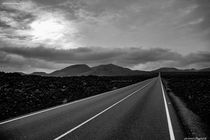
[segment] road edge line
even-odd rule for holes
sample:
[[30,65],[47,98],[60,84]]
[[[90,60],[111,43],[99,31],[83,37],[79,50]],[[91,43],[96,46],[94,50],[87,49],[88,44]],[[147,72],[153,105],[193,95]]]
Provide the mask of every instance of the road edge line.
[[162,93],[164,101],[165,108],[166,112],[167,119],[169,132],[170,136],[170,140],[175,140],[175,137],[172,125],[170,116],[169,111],[166,100],[165,93],[164,91],[162,82],[161,77],[159,77],[160,79],[159,78],[161,85]]
[[137,92],[143,89],[147,86],[152,82],[153,82],[153,80],[151,81],[144,86],[128,95],[122,99],[108,107],[102,111],[98,113],[92,117],[81,123],[75,127],[66,132],[59,136],[55,138],[54,139],[54,140],[58,140],[62,138],[68,134],[69,134],[80,127],[84,125],[95,118],[107,111],[115,106],[128,98]]

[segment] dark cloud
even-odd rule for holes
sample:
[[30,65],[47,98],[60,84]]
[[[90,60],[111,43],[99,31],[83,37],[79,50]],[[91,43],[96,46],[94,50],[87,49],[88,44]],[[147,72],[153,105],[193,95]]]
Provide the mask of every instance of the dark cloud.
[[130,1],[124,0],[102,0],[96,1],[86,0],[82,0],[86,2],[88,6],[88,10],[92,11],[96,13],[101,13],[107,10],[114,10],[114,11],[118,10],[122,10],[126,8],[128,6],[132,4],[138,3],[138,0],[128,0]]
[[210,63],[210,52],[199,52],[195,53],[192,53],[186,56],[184,63],[188,64],[199,63]]
[[11,26],[6,23],[5,22],[0,20],[0,27],[5,28],[10,28]]
[[86,6],[87,6],[86,2],[81,0],[33,0],[33,2],[37,4],[42,10],[50,11],[54,12],[52,11],[59,11],[66,15],[66,18],[70,20],[77,19],[78,19],[78,11]]
[[21,25],[25,26],[23,25],[30,23],[36,19],[37,17],[34,15],[30,13],[23,13],[19,14],[13,18],[18,22],[22,24]]
[[[191,22],[195,21],[199,19],[202,19],[202,21],[194,25],[196,33],[198,32],[201,33],[205,32],[203,33],[205,34],[204,39],[210,39],[210,10],[209,5],[210,7],[210,1],[208,0],[176,0],[177,8],[182,8],[192,6],[194,5],[195,7],[189,15],[185,18],[184,22]],[[174,8],[176,8],[175,5]]]
[[66,50],[56,49],[41,47],[30,48],[30,47],[25,48],[23,47],[20,48],[16,47],[2,47],[0,50],[7,53],[20,55],[27,58],[36,58],[45,60],[50,61],[62,63],[82,62],[88,62],[101,61],[108,60],[121,54],[121,52],[115,51],[108,51],[98,48],[100,49],[90,48],[82,48]]
[[148,49],[138,48],[131,48],[123,49],[119,48],[115,49],[109,49],[97,47],[81,48],[65,50],[41,47],[36,47],[32,48],[28,47],[11,47],[5,46],[0,48],[0,56],[1,60],[0,62],[2,66],[6,66],[14,68],[25,68],[29,66],[32,68],[54,69],[58,69],[58,65],[66,66],[71,64],[84,63],[92,65],[95,65],[107,63],[112,63],[117,64],[122,66],[131,67],[136,66],[140,64],[147,65],[153,64],[157,64],[160,68],[162,64],[165,66],[174,66],[181,67],[194,66],[197,68],[203,67],[207,67],[210,63],[210,52],[204,52],[192,53],[188,55],[184,56],[180,54],[167,49],[157,48]]
[[207,30],[206,29],[210,30],[210,1],[208,0],[196,0],[196,2],[198,6],[195,12],[196,12],[196,14],[203,18],[203,20],[200,24],[200,28],[203,30]]
[[10,54],[3,52],[0,51],[0,71],[22,71],[26,72],[37,71],[35,70],[40,69],[49,70],[56,69],[58,66],[53,63],[42,60],[36,59],[25,58],[21,56],[13,54]]
[[125,66],[134,66],[140,64],[145,64],[149,62],[173,61],[181,64],[179,65],[189,65],[195,63],[201,63],[205,62],[209,63],[210,61],[210,52],[204,52],[194,53],[184,56],[178,53],[170,51],[171,50],[158,48],[149,49],[135,48],[123,49],[117,48],[119,49],[109,49],[93,47],[85,48],[72,49],[66,50],[57,49],[41,47],[36,47],[32,48],[26,47],[2,47],[1,46],[0,51],[5,53],[7,54],[11,54],[21,56],[25,58],[36,59],[57,63],[68,63],[66,64],[77,63],[97,64],[106,63],[112,63],[119,64]]
[[9,8],[7,8],[3,5],[2,4],[0,1],[0,11],[8,12],[9,13],[13,13],[17,12],[17,10]]
[[8,39],[14,41],[14,42],[19,40],[20,41],[24,40],[25,41],[29,40],[32,38],[28,35],[23,32],[26,31],[26,29],[29,29],[28,24],[35,20],[37,16],[32,13],[26,11],[15,9],[11,7],[7,6],[9,5],[4,5],[0,3],[0,34],[1,32],[0,41],[1,39],[1,38]]
[[143,64],[150,62],[161,61],[176,60],[181,58],[182,56],[179,54],[171,51],[167,49],[155,48],[149,49],[145,49],[133,48],[123,53],[125,54],[121,57],[123,58],[118,60],[120,61],[118,62],[132,65]]
[[208,0],[196,0],[197,4],[199,5],[196,11],[199,16],[203,18],[203,21],[199,24],[198,25],[199,32],[204,32],[205,36],[204,37],[205,40],[209,41],[210,39],[210,1]]
[[10,22],[12,21],[16,22],[19,26],[16,28],[20,27],[24,27],[24,25],[33,21],[34,19],[35,21],[36,16],[32,13],[29,11],[28,12],[16,9],[9,7],[4,7],[4,6],[0,4],[0,9],[1,15],[0,20],[1,22],[2,18],[6,17],[7,19],[6,23],[5,21],[3,22],[9,26]]
[[34,2],[36,2],[40,4],[47,5],[55,5],[66,2],[67,1],[75,1],[73,0],[34,0]]

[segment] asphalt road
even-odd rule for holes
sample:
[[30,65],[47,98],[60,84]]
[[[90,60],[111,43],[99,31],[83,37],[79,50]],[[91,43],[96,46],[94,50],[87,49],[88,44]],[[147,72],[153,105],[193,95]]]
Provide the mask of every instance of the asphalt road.
[[168,97],[165,93],[161,81],[161,77],[156,77],[158,78],[149,79],[145,81],[126,87],[116,90],[80,100],[60,106],[52,108],[17,118],[0,123],[0,140],[54,140],[105,140],[157,140],[180,140],[184,139],[184,133],[176,113]]

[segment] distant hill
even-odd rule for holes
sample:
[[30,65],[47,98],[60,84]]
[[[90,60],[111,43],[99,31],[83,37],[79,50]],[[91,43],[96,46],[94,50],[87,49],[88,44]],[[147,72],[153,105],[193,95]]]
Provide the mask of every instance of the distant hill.
[[132,75],[139,75],[147,73],[148,72],[142,71],[136,71],[126,68],[122,67],[112,64],[108,64],[106,65],[102,65],[96,66],[91,68],[91,70],[85,73],[82,74],[85,75],[90,75],[105,76],[124,76],[129,75],[127,76]]
[[76,64],[78,65],[73,65],[60,70],[57,70],[49,74],[51,76],[79,76],[83,73],[90,71],[91,69],[88,65],[84,64]]
[[30,74],[34,75],[51,76],[62,76],[60,77],[69,76],[86,76],[90,75],[103,76],[120,76],[141,75],[150,72],[135,70],[130,70],[132,69],[122,67],[112,64],[101,65],[93,67],[89,67],[88,65],[84,64],[79,64],[75,65],[72,65],[62,69],[54,71],[54,72],[48,74],[44,72],[35,72]]
[[32,75],[36,75],[47,76],[48,74],[49,73],[41,72],[34,72],[30,74]]
[[150,72],[193,72],[206,71],[210,71],[210,68],[203,69],[199,70],[193,68],[191,69],[180,69],[167,67],[163,67],[152,71]]
[[21,72],[14,72],[20,74],[21,75],[25,75],[25,73]]
[[59,76],[63,77],[68,76],[86,76],[90,75],[101,76],[124,76],[141,75],[150,73],[169,72],[194,72],[201,71],[203,72],[210,71],[210,68],[200,69],[202,70],[190,69],[180,69],[168,67],[164,67],[151,71],[147,71],[133,70],[116,65],[112,64],[100,65],[93,67],[89,67],[88,65],[84,64],[79,64],[75,65],[72,65],[62,69],[54,71],[54,72],[48,74],[44,72],[36,72],[32,73],[33,75],[52,76]]
[[205,69],[201,69],[198,71],[206,72],[210,72],[210,68],[203,68]]
[[173,72],[182,71],[176,68],[164,67],[157,69],[150,72]]

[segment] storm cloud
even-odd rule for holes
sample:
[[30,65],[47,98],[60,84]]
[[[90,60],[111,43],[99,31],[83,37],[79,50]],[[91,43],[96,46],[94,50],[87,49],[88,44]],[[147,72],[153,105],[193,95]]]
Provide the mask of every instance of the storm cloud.
[[[18,66],[21,66],[21,63],[24,66],[30,63],[31,66],[42,68],[55,69],[55,67],[50,67],[49,64],[54,65],[67,66],[72,64],[85,63],[91,65],[95,65],[102,64],[111,63],[127,67],[132,67],[143,64],[162,62],[169,62],[174,63],[178,66],[196,65],[199,66],[199,64],[209,64],[210,60],[210,52],[200,52],[191,54],[184,56],[176,52],[166,49],[158,48],[148,49],[138,48],[120,49],[122,48],[109,49],[98,47],[89,47],[73,49],[65,50],[61,49],[47,48],[39,46],[41,47],[30,48],[28,47],[1,47],[0,49],[1,55],[1,59],[7,61],[0,61],[1,65],[5,65],[7,62],[7,65],[12,65],[17,63],[17,59],[19,61]],[[37,62],[42,62],[39,66]],[[29,59],[31,61],[25,61]],[[16,58],[21,58],[20,60]]]

